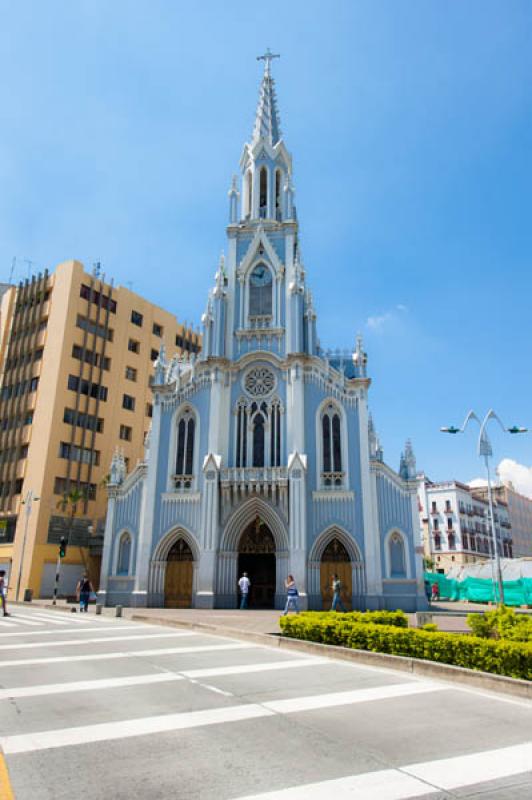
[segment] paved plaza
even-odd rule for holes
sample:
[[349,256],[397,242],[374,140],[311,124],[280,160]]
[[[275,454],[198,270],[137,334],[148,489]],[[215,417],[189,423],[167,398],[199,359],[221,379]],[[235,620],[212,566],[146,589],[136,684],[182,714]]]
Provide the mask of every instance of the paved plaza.
[[496,696],[391,671],[355,665],[191,630],[136,623],[126,618],[60,613],[39,607],[12,607],[12,617],[0,621],[0,741],[16,800],[64,800],[81,795],[97,800],[136,797],[193,800],[310,800],[328,797],[388,800],[415,797],[439,798],[468,797],[523,799],[532,797],[532,705],[526,701]]

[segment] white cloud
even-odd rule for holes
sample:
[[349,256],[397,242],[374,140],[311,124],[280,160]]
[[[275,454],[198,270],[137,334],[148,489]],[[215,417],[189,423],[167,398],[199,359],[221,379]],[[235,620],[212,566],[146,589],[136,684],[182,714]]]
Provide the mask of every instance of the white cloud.
[[[504,458],[499,464],[496,471],[501,482],[506,483],[511,483],[515,491],[524,495],[532,499],[532,467],[528,467],[508,458]],[[474,488],[487,486],[487,479],[479,477],[468,482],[469,486]]]
[[399,316],[408,312],[407,306],[403,304],[398,304],[391,310],[387,311],[380,315],[369,316],[366,321],[366,327],[375,332],[380,332],[392,322],[399,318]]
[[500,478],[504,483],[511,482],[516,491],[532,499],[532,467],[528,467],[508,458],[504,458],[500,463],[497,469],[498,474]]

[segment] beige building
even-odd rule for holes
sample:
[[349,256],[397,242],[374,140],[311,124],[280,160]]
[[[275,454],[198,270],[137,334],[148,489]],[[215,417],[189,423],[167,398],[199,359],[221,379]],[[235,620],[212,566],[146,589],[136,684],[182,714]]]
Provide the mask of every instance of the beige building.
[[[503,501],[507,505],[511,528],[513,557],[532,557],[532,499],[525,496],[515,491],[512,484],[493,485],[492,489],[493,497],[498,501]],[[487,498],[487,487],[474,487],[473,492],[477,497]]]
[[[418,504],[421,539],[425,561],[432,564],[435,571],[446,572],[452,567],[489,560],[493,553],[493,542],[489,516],[489,505],[487,499],[477,490],[457,481],[433,483],[424,475],[418,475]],[[493,503],[495,530],[499,555],[506,558],[514,557],[511,525],[507,502],[501,497],[493,497]]]
[[[7,290],[1,298],[0,315],[0,568],[8,571],[9,596],[22,598],[25,589],[31,589],[34,596],[52,596],[56,563],[61,535],[69,540],[66,557],[62,563],[60,594],[71,594],[82,570],[87,569],[97,585],[107,497],[105,480],[115,447],[120,446],[130,469],[143,454],[144,438],[150,425],[152,365],[163,343],[168,357],[176,353],[192,356],[200,350],[200,335],[180,324],[174,316],[123,287],[114,287],[97,271],[89,275],[77,260],[60,264],[53,274],[46,273]],[[75,488],[84,493],[72,516],[71,507],[61,508],[61,499]]]

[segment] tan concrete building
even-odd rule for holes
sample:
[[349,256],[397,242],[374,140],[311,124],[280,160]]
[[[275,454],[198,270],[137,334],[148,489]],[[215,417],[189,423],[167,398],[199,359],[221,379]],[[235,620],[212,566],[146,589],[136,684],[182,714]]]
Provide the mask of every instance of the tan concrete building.
[[[97,582],[107,498],[105,480],[115,447],[122,448],[129,470],[143,454],[144,438],[150,425],[152,364],[164,342],[167,355],[197,353],[201,346],[199,334],[179,323],[176,317],[123,287],[115,287],[96,272],[88,274],[77,260],[60,264],[53,274],[46,273],[7,290],[1,298],[0,315],[0,568],[9,572],[9,596],[22,598],[25,589],[31,589],[35,597],[52,595],[59,541],[62,535],[70,540],[61,571],[60,594],[71,594],[82,570],[87,568],[96,586]],[[63,496],[75,489],[83,492],[84,498],[77,503],[74,516],[70,506],[60,507]]]

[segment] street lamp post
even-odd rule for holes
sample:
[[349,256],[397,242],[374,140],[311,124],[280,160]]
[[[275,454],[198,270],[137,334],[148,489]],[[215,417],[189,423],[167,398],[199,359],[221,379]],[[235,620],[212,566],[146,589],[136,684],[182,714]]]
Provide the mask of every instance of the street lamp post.
[[25,500],[22,501],[22,505],[25,505],[25,523],[19,567],[16,591],[15,597],[17,601],[19,598],[19,594],[22,574],[26,541],[30,515],[31,515],[32,503],[39,500],[40,498],[33,495],[33,491],[31,489],[27,492]]
[[[494,418],[499,424],[504,432],[512,434],[526,433],[528,429],[518,426],[506,427],[496,413],[490,409],[482,421],[471,409],[467,415],[460,429],[454,426],[440,427],[441,432],[452,434],[463,433],[472,418],[480,425],[480,430],[477,449],[478,455],[484,459],[486,469],[489,513],[494,561],[492,559],[492,576],[495,598],[497,603],[495,584],[498,584],[499,605],[504,605],[504,591],[499,551],[496,534],[494,519],[489,459],[493,453],[491,444],[486,429],[488,422]],[[496,570],[496,578],[494,572]]]

